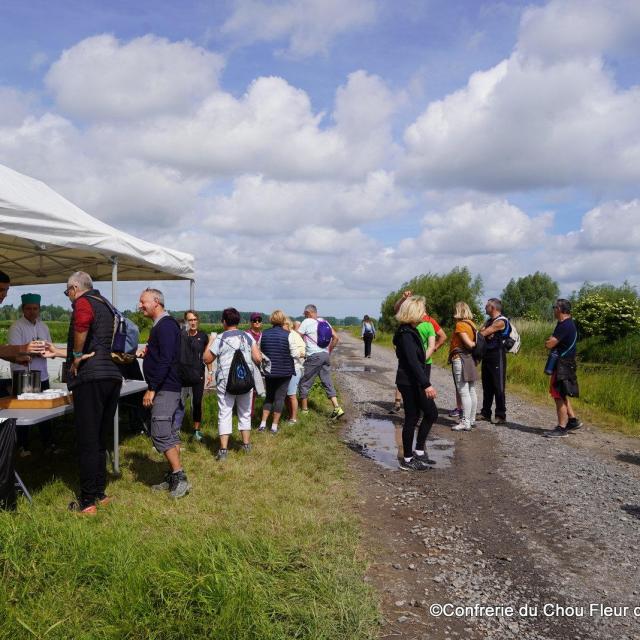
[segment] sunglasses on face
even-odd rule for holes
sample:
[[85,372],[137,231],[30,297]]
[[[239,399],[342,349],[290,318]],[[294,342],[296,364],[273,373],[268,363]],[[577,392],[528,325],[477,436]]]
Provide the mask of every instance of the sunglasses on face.
[[64,295],[68,297],[70,293],[75,287],[75,285],[72,285],[63,291]]
[[262,318],[257,318],[252,321],[254,323],[262,323]]

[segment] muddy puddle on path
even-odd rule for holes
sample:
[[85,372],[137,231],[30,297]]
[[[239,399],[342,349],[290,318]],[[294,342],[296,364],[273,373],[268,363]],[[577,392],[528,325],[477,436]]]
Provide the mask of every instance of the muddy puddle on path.
[[[386,468],[397,470],[399,459],[402,455],[402,425],[394,423],[391,419],[368,418],[364,417],[357,420],[348,428],[345,441],[352,450]],[[455,442],[431,436],[427,439],[426,448],[430,459],[434,460],[436,469],[449,467],[452,463]]]
[[377,372],[377,369],[371,366],[363,365],[340,365],[337,369],[337,371],[344,372],[364,372],[373,373]]

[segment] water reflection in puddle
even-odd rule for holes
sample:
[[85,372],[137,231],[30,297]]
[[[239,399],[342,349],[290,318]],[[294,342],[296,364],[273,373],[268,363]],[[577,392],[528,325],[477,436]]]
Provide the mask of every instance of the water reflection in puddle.
[[338,371],[347,372],[373,372],[371,373],[378,371],[374,367],[363,365],[342,365],[337,368]]
[[[370,418],[363,418],[354,422],[347,431],[347,443],[350,448],[366,458],[370,459],[387,468],[398,469],[398,461],[402,456],[402,427],[400,423],[396,424],[390,420]],[[434,468],[445,468],[451,465],[454,452],[454,441],[430,436],[426,445],[429,458],[435,461]]]

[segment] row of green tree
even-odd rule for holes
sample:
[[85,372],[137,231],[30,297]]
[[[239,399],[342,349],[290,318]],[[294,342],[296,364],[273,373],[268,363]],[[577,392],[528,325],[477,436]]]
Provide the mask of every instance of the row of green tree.
[[[578,323],[582,337],[604,335],[612,341],[630,334],[640,332],[640,300],[637,289],[627,282],[618,286],[611,284],[593,284],[587,282],[570,296],[573,316]],[[406,289],[426,297],[429,313],[446,325],[451,325],[453,308],[457,301],[466,301],[477,319],[483,318],[480,295],[484,289],[481,276],[473,276],[467,268],[454,268],[447,274],[422,274],[403,284],[400,288],[388,294],[381,306],[380,328],[391,331],[395,327],[394,304]],[[537,320],[553,320],[553,304],[560,294],[558,283],[545,273],[536,273],[509,281],[499,296],[502,300],[504,314],[510,317]]]

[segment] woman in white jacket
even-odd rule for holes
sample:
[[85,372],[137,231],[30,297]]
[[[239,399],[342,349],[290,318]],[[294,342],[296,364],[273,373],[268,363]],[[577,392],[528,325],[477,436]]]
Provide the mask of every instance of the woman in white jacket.
[[305,348],[304,340],[296,330],[301,323],[287,318],[282,327],[289,332],[289,341],[290,353],[294,361],[295,375],[291,378],[287,394],[287,404],[290,417],[289,424],[296,424],[297,420],[298,402],[297,394],[298,386],[304,370]]

